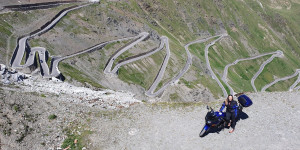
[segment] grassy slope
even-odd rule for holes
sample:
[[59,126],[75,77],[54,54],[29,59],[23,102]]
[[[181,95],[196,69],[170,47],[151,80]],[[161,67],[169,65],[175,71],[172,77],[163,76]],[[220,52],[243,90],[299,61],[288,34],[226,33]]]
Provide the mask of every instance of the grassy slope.
[[103,86],[102,86],[98,83],[92,80],[88,77],[88,75],[81,73],[83,72],[66,63],[60,63],[60,65],[59,66],[62,71],[63,75],[67,76],[68,77],[69,75],[70,79],[71,80],[75,80],[80,82],[84,84],[87,83],[93,86],[94,87],[99,88],[103,88]]
[[[281,41],[281,37],[277,37],[278,34],[272,32],[287,32],[282,31],[278,21],[278,16],[287,26],[291,25],[290,29],[293,27],[293,32],[286,33],[293,36],[298,35],[293,33],[299,33],[298,29],[294,32],[294,28],[299,29],[296,25],[298,20],[296,16],[297,12],[294,11],[300,6],[297,4],[292,7],[291,11],[275,10],[266,6],[263,10],[258,3],[254,1],[240,2],[242,1],[225,1],[221,2],[205,1],[198,2],[190,1],[182,1],[178,0],[177,3],[173,1],[165,1],[145,0],[142,2],[136,3],[133,6],[135,10],[144,9],[136,12],[140,14],[146,13],[159,22],[162,27],[160,29],[156,29],[161,26],[149,26],[158,31],[165,29],[175,35],[175,40],[172,35],[170,39],[176,42],[187,43],[197,38],[195,34],[189,30],[188,24],[193,24],[192,30],[197,31],[208,31],[213,35],[218,28],[218,25],[211,23],[215,20],[221,19],[230,37],[230,44],[227,39],[221,43],[219,42],[209,50],[209,56],[212,67],[216,73],[222,74],[225,65],[232,62],[236,59],[250,57],[261,53],[272,52],[281,49],[287,58],[276,58],[271,63],[267,65],[265,69],[257,79],[255,83],[259,90],[266,84],[274,80],[273,76],[282,77],[292,73],[298,67],[296,57],[289,49],[297,49],[297,41],[287,36],[286,41]],[[258,69],[260,64],[257,60],[252,61],[247,61],[235,68],[235,72],[241,72],[240,77],[229,71],[230,84],[239,91],[253,91],[249,81]],[[203,84],[211,90],[216,95],[221,90],[215,90],[219,87],[210,86],[206,83],[210,77],[204,75],[206,78],[197,77],[199,82]],[[286,86],[290,83],[288,82],[282,82],[283,86],[276,86],[277,90],[286,90]],[[176,74],[176,72],[169,69],[166,74]],[[176,55],[177,50],[171,50],[177,57],[181,54]],[[258,61],[261,62],[269,58],[268,56]],[[186,57],[181,57],[183,63]],[[197,57],[204,60],[202,55]],[[169,65],[170,68],[174,68],[173,65]],[[204,45],[202,45],[201,49],[204,49]],[[183,49],[177,52],[183,52]],[[256,51],[254,55],[252,51]],[[267,1],[262,4],[267,4]],[[298,54],[298,51],[293,52]],[[208,82],[213,84],[213,81]],[[194,86],[189,87],[194,89]],[[191,69],[197,70],[192,67]],[[187,83],[184,79],[183,82]],[[279,13],[281,15],[275,15]]]
[[[284,51],[285,58],[275,58],[265,69],[255,82],[258,90],[264,85],[273,81],[275,76],[280,77],[286,76],[292,74],[299,66],[299,62],[298,58],[300,53],[299,44],[300,34],[300,29],[299,25],[300,21],[300,4],[290,2],[293,6],[289,9],[285,8],[277,9],[269,6],[271,2],[267,0],[261,1],[264,7],[262,9],[257,1],[204,1],[182,0],[173,1],[169,0],[162,1],[156,0],[144,0],[140,1],[132,0],[128,2],[109,2],[103,1],[101,5],[92,5],[91,7],[74,11],[74,15],[82,11],[88,11],[91,13],[98,11],[106,13],[111,17],[108,12],[112,10],[116,11],[122,15],[127,15],[131,20],[148,26],[160,34],[169,37],[170,41],[171,55],[165,76],[160,84],[160,86],[177,74],[179,70],[183,68],[186,58],[186,54],[183,45],[200,37],[196,33],[208,31],[211,35],[215,35],[220,28],[218,23],[222,22],[230,37],[217,42],[215,46],[211,47],[209,51],[209,57],[212,67],[216,73],[221,75],[226,64],[230,63],[239,58],[244,58],[263,53],[275,51],[279,49]],[[269,57],[264,57],[258,60],[244,62],[234,67],[229,71],[230,84],[239,91],[252,91],[250,83],[251,77],[259,67],[258,64]],[[123,81],[140,85],[146,89],[152,82],[144,83],[145,80],[153,81],[154,77],[145,75],[143,71],[128,65],[120,69],[120,77]],[[216,86],[214,81],[199,68],[194,66],[189,69],[195,72],[199,72],[199,75],[195,75],[196,79],[192,84],[185,79],[180,80],[189,88],[197,88],[197,84],[202,84],[210,90],[216,97],[221,94],[221,90]],[[90,28],[83,26],[66,15],[66,20],[57,24],[58,27],[63,28],[65,32],[71,32],[77,34],[90,34]],[[195,44],[190,47],[193,54],[204,61],[204,52],[194,50],[197,49],[204,49],[205,44],[199,45]],[[292,81],[286,81],[274,86],[269,90],[286,90]],[[77,18],[92,24],[97,24],[101,29],[102,25],[98,23],[94,15],[90,15],[89,18],[83,18],[77,15]],[[163,52],[151,57],[156,64],[160,64],[164,54]],[[144,67],[152,73],[151,67],[144,65],[143,60],[133,63],[138,66]],[[37,39],[32,41],[32,44],[42,43],[50,44]],[[1,33],[7,37],[10,33],[1,29]],[[128,52],[121,57],[132,56]],[[239,76],[232,71],[241,73]],[[3,42],[1,47],[6,47]],[[24,18],[24,15],[19,16]],[[4,27],[9,29],[9,26]]]
[[[257,49],[259,53],[263,53],[273,51],[279,49],[283,50],[285,54],[288,59],[275,58],[273,62],[266,66],[266,70],[262,74],[256,81],[259,90],[263,85],[264,85],[274,80],[271,74],[274,74],[281,77],[287,75],[287,73],[292,73],[294,69],[298,67],[295,62],[295,58],[287,48],[283,49],[279,48],[288,46],[276,37],[272,37],[276,40],[275,43],[277,43],[272,45],[270,39],[265,39],[266,31],[261,29],[258,25],[259,24],[266,26],[274,26],[275,29],[276,26],[274,22],[267,22],[257,14],[254,12],[259,12],[258,4],[252,3],[244,4],[241,2],[230,1],[232,2],[227,2],[227,7],[222,10],[223,12],[220,16],[229,32],[228,32],[233,41],[234,40],[233,48],[225,45],[224,46],[217,43],[217,46],[213,47],[209,54],[211,64],[215,71],[221,73],[225,65],[234,60],[240,58],[249,57],[249,54],[247,50],[240,40],[241,38],[245,38],[248,42],[251,48]],[[243,22],[240,26],[236,26],[238,32],[231,32],[231,29],[227,26],[230,19],[234,20],[235,23],[239,18]],[[233,82],[233,84],[243,84],[243,78],[236,78]],[[238,88],[244,91],[251,91],[250,87],[249,89],[250,82],[249,85]],[[286,90],[286,83],[280,83],[285,85],[283,86],[277,86],[278,90]],[[275,13],[274,10],[268,10],[271,12],[268,12],[271,17],[270,20],[275,20],[278,18],[272,18],[273,17],[279,17],[277,16],[271,16],[270,14]],[[256,64],[254,63],[256,62],[250,61],[244,65]],[[271,30],[267,31],[273,36],[275,35]],[[289,15],[295,16],[295,11]],[[238,15],[231,15],[234,14],[238,14],[233,11],[239,12]],[[249,77],[245,79],[250,81],[251,79]],[[245,68],[241,68],[239,72],[243,70]],[[293,43],[298,41],[292,41]],[[292,26],[295,28],[297,26]],[[291,47],[292,45],[288,45]],[[231,14],[228,16],[226,15]]]

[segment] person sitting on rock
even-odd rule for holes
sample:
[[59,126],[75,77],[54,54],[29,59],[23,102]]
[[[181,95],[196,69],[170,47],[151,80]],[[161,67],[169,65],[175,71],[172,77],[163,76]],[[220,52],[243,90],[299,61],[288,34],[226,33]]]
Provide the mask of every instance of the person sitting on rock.
[[[224,101],[219,111],[219,112],[223,112],[222,111],[225,107],[226,105],[226,116],[225,120],[226,120],[225,124],[228,124],[228,127],[232,126],[232,130],[228,132],[231,133],[234,131],[236,123],[236,120],[235,120],[237,116],[238,106],[237,102],[234,99],[233,101],[233,97],[232,95],[228,95],[227,99]],[[231,119],[231,123],[230,121]]]

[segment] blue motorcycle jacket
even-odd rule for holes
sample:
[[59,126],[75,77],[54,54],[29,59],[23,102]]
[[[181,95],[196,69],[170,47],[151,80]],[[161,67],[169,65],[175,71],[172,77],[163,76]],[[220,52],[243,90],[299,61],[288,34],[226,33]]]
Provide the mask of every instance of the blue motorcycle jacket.
[[226,112],[230,112],[233,113],[234,111],[235,115],[237,115],[238,107],[237,102],[234,100],[230,101],[232,102],[228,102],[228,104],[229,105],[225,105],[225,100],[223,103],[220,109],[220,112],[222,112],[225,107],[226,106]]

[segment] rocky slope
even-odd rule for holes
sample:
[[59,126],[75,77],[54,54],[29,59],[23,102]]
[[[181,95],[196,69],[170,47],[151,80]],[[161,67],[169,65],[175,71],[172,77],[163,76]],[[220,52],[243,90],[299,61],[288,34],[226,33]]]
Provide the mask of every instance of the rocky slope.
[[[134,94],[128,92],[120,91],[116,92],[111,90],[95,90],[85,87],[78,87],[59,80],[55,78],[50,79],[41,78],[38,73],[30,75],[15,71],[8,71],[12,68],[8,68],[1,64],[0,75],[0,97],[1,99],[0,104],[1,108],[0,115],[1,120],[0,125],[1,132],[0,135],[1,149],[49,149],[59,149],[59,147],[67,147],[64,141],[66,141],[76,135],[80,141],[79,145],[82,144],[87,145],[83,139],[86,138],[84,135],[80,136],[72,132],[76,128],[85,125],[90,122],[80,117],[85,117],[93,112],[101,114],[113,113],[115,110],[124,109],[137,104],[141,103],[141,101],[134,98]],[[86,132],[90,133],[88,124],[87,128],[83,127],[79,132]]]
[[[204,119],[206,112],[206,104],[218,110],[223,99],[208,103],[168,103],[164,102],[154,103],[133,103],[129,108],[121,107],[114,109],[104,109],[100,107],[102,105],[90,105],[95,102],[84,99],[77,100],[73,95],[69,95],[70,100],[66,100],[68,93],[55,96],[55,93],[41,92],[31,92],[24,90],[21,85],[2,86],[0,90],[1,95],[1,129],[0,136],[2,149],[59,149],[60,147],[67,148],[70,144],[73,149],[176,149],[289,149],[294,150],[298,149],[300,141],[299,136],[300,131],[299,120],[299,92],[287,92],[265,93],[248,94],[252,99],[254,104],[248,108],[244,108],[244,114],[241,120],[237,121],[236,131],[230,135],[227,128],[217,133],[210,133],[206,136],[200,139],[199,134],[204,125]],[[77,144],[73,143],[77,138]]]

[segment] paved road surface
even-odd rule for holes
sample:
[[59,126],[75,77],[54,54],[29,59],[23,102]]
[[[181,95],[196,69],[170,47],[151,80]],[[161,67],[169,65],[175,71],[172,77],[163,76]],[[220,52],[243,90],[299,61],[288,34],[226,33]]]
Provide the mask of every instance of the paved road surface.
[[298,86],[293,89],[296,90],[296,91],[300,89],[300,86]]
[[254,83],[256,79],[261,73],[266,65],[272,61],[275,57],[281,57],[283,54],[284,53],[280,50],[278,50],[276,54],[273,55],[268,59],[261,65],[259,70],[258,71],[253,77],[251,80],[251,84],[255,92],[257,92],[257,90]]
[[160,38],[161,42],[160,41],[160,46],[157,48],[147,52],[140,54],[130,57],[129,57],[122,61],[118,62],[112,70],[111,72],[114,73],[116,73],[120,67],[129,63],[142,59],[148,57],[157,52],[163,49],[165,44],[165,38],[168,38],[164,36]]
[[170,55],[170,51],[168,39],[168,38],[164,36],[162,37],[161,38],[163,43],[165,43],[166,47],[166,54],[164,58],[163,62],[159,71],[153,83],[150,87],[145,93],[146,95],[150,97],[154,97],[160,94],[161,94],[161,92],[167,87],[163,87],[161,88],[156,92],[153,91],[157,88],[157,87],[159,83],[162,79],[166,68],[167,66]]
[[221,34],[219,38],[213,41],[207,45],[206,44],[205,51],[205,56],[207,67],[209,70],[211,74],[213,79],[216,80],[219,86],[222,90],[224,96],[228,95],[227,94],[227,91],[226,90],[218,78],[213,71],[210,65],[209,59],[208,56],[208,51],[211,46],[215,44],[215,42],[219,41],[220,40],[225,36],[228,36],[227,33],[223,33],[225,34]]
[[[224,87],[212,70],[208,57],[208,53],[209,47],[215,44],[219,40],[228,34],[224,34],[213,36],[208,38],[197,40],[185,45],[185,49],[187,54],[187,60],[185,65],[183,69],[173,78],[169,81],[164,84],[160,89],[155,92],[154,91],[161,80],[166,69],[168,61],[170,56],[170,52],[168,38],[164,36],[161,37],[161,42],[160,46],[156,49],[134,56],[128,58],[120,62],[112,69],[112,66],[116,58],[126,51],[132,47],[145,39],[149,36],[149,33],[143,32],[136,36],[119,39],[105,42],[96,45],[92,47],[87,49],[64,57],[56,56],[52,57],[52,65],[50,71],[47,63],[48,53],[45,48],[41,47],[36,47],[29,49],[28,40],[49,30],[64,16],[69,12],[73,10],[81,8],[93,4],[91,3],[83,5],[65,10],[57,17],[45,27],[39,31],[33,34],[24,37],[18,40],[17,47],[15,50],[15,54],[11,60],[11,64],[13,68],[19,68],[28,67],[34,64],[35,55],[37,52],[39,56],[39,60],[43,77],[49,78],[52,77],[56,77],[60,75],[58,67],[59,62],[65,59],[72,57],[98,49],[102,48],[107,44],[119,41],[134,39],[136,39],[127,44],[111,56],[104,70],[104,73],[110,73],[115,74],[121,66],[125,65],[132,62],[142,59],[151,55],[163,49],[164,45],[166,45],[166,55],[159,71],[151,87],[147,90],[145,94],[151,97],[159,96],[167,87],[176,82],[187,72],[192,63],[192,58],[191,54],[187,48],[192,44],[204,42],[210,39],[220,36],[219,38],[206,45],[205,50],[205,57],[208,68],[211,74],[213,79],[215,79],[222,90],[224,95],[228,95]],[[233,95],[234,91],[227,82],[227,73],[229,67],[236,64],[241,61],[249,60],[254,59],[271,54],[273,53],[270,53],[259,55],[254,57],[236,60],[233,64],[229,64],[225,67],[224,72],[222,79],[229,88]],[[256,92],[257,91],[254,82],[255,80],[262,71],[267,64],[271,62],[274,58],[283,55],[282,51],[277,51],[266,61],[262,64],[258,72],[254,76],[251,81],[252,86]],[[21,65],[22,60],[26,49],[30,52],[25,64]],[[294,89],[296,85],[300,82],[300,77],[290,88],[290,89]],[[270,85],[274,84],[279,81],[275,80],[275,81],[269,84]],[[267,88],[268,85],[264,87]]]
[[[295,87],[299,84],[300,80],[300,73],[298,70],[298,76],[297,80],[293,83],[294,84],[290,86],[289,91],[293,91],[293,90],[297,88]],[[297,73],[297,70],[296,71]]]
[[228,68],[234,65],[235,65],[240,62],[243,61],[251,60],[259,58],[265,56],[273,54],[274,56],[274,54],[278,54],[279,53],[277,50],[276,52],[272,52],[263,54],[248,58],[244,58],[235,60],[234,62],[225,66],[223,73],[222,80],[227,86],[230,90],[230,92],[232,95],[236,94],[232,87],[228,84],[227,76],[228,72]]
[[[18,39],[17,47],[11,60],[11,66],[14,68],[20,68],[27,67],[33,64],[34,60],[35,52],[38,52],[40,60],[39,61],[44,63],[41,63],[41,70],[46,73],[44,77],[50,77],[49,73],[49,69],[46,63],[45,56],[46,58],[45,52],[46,52],[45,48],[40,47],[32,48],[31,51],[28,46],[28,40],[49,30],[64,16],[69,12],[92,4],[93,3],[88,3],[90,4],[87,4],[71,8],[64,11],[50,23],[47,26],[40,30],[40,31],[28,36],[25,36],[19,40]],[[26,61],[25,65],[21,65],[21,62],[22,60],[26,49],[29,49],[30,52],[28,60]]]
[[[270,87],[278,82],[290,79],[296,76],[300,73],[300,69],[297,69],[293,75],[288,76],[274,80],[274,81],[264,86],[261,91],[263,92]],[[293,84],[297,84],[295,86],[298,84],[299,80],[298,81],[299,77],[296,82]]]
[[[133,41],[116,51],[109,59],[105,67],[104,72],[104,73],[108,74],[109,73],[116,73],[114,72],[113,72],[111,68],[112,68],[113,64],[117,57],[118,57],[123,53],[145,39],[149,36],[149,33],[145,32],[143,32],[139,34],[139,38]],[[134,60],[137,60],[137,58],[134,58]]]
[[84,50],[67,56],[62,57],[56,56],[52,58],[52,60],[53,64],[52,62],[51,76],[56,77],[59,75],[60,75],[60,70],[59,72],[58,66],[59,62],[69,58],[73,57],[86,53],[96,50],[102,49],[105,45],[116,42],[120,41],[124,41],[137,38],[139,36],[135,36],[133,37],[128,37],[114,40],[101,43]]
[[[217,36],[208,37],[210,38],[201,39],[191,42],[186,45],[185,44],[185,48],[187,55],[187,60],[185,65],[183,69],[173,78],[169,81],[168,81],[159,89],[155,92],[154,91],[157,87],[157,86],[161,80],[162,76],[160,79],[160,80],[155,79],[155,81],[152,85],[148,91],[146,91],[146,95],[150,97],[154,97],[159,95],[169,86],[173,84],[179,80],[187,71],[192,64],[192,56],[188,48],[190,45],[198,43],[202,43],[207,41],[211,39],[222,35],[215,35]],[[163,72],[159,72],[159,74],[163,74],[164,72],[165,69],[159,71],[163,71]]]

